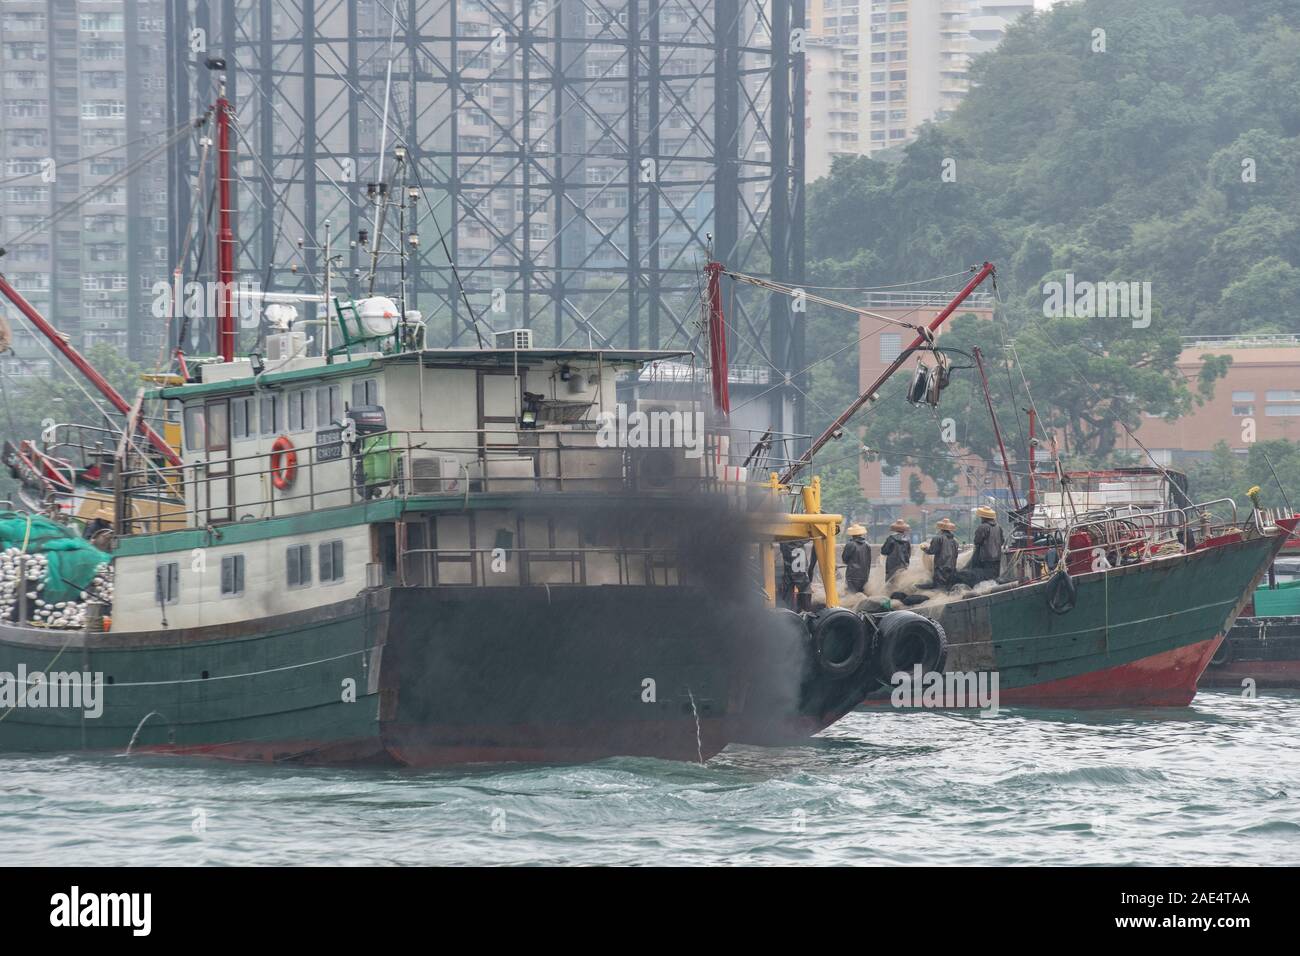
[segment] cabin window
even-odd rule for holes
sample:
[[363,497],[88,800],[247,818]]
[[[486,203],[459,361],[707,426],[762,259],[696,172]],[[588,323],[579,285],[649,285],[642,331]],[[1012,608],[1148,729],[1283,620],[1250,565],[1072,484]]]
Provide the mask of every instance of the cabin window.
[[284,430],[285,418],[284,400],[282,395],[269,394],[261,397],[260,402],[260,429],[263,436],[274,435]]
[[378,383],[376,379],[366,379],[353,382],[351,388],[351,406],[379,405]]
[[221,557],[221,568],[220,592],[223,597],[241,596],[244,592],[245,570],[245,556],[240,554]]
[[206,407],[207,447],[208,451],[226,451],[229,447],[229,408],[227,403],[222,401],[208,403]]
[[169,562],[156,566],[155,583],[155,603],[162,606],[177,604],[179,597],[179,562]]
[[244,440],[254,436],[256,432],[253,416],[253,398],[241,398],[231,401],[231,422],[232,436],[234,440]]
[[316,422],[319,427],[326,427],[336,420],[341,418],[342,411],[341,402],[341,387],[336,385],[318,387],[315,392],[316,400]]
[[309,430],[313,427],[313,412],[312,393],[309,389],[290,393],[288,397],[288,419],[289,431],[298,432]]
[[344,579],[344,547],[342,539],[322,543],[319,547],[319,579],[322,584],[336,583]]
[[311,550],[310,545],[299,545],[288,548],[286,552],[286,567],[287,585],[291,588],[298,588],[309,587],[312,583]]
[[205,434],[204,417],[204,406],[196,405],[185,408],[184,416],[184,430],[186,450],[191,451],[203,450]]

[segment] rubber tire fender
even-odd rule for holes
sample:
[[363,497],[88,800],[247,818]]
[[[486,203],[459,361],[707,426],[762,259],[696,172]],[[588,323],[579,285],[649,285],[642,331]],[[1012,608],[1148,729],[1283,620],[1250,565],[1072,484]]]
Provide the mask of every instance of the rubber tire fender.
[[921,664],[923,673],[942,672],[946,660],[948,642],[944,628],[936,621],[912,611],[896,610],[885,614],[877,621],[878,631],[873,665],[876,678],[884,685],[889,686],[894,674],[902,671],[910,674],[916,664]]
[[1066,614],[1075,607],[1077,599],[1077,588],[1068,571],[1063,568],[1054,573],[1047,583],[1046,596],[1048,607],[1051,612],[1058,615]]
[[[857,614],[844,608],[825,608],[808,621],[811,629],[814,655],[822,672],[831,677],[842,677],[850,675],[858,669],[867,656],[868,646],[866,627],[862,618]],[[848,655],[841,653],[846,639],[849,647]]]

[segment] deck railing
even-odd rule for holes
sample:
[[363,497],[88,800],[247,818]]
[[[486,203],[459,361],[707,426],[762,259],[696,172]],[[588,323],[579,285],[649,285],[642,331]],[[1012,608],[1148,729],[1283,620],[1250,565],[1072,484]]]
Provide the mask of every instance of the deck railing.
[[[595,429],[481,429],[422,431],[395,430],[362,436],[349,443],[340,438],[294,447],[295,466],[291,482],[281,489],[273,479],[285,477],[286,460],[261,450],[244,455],[202,452],[204,459],[175,466],[121,470],[116,477],[120,514],[141,517],[141,509],[157,508],[159,519],[176,506],[163,501],[156,490],[170,486],[184,489],[184,510],[191,524],[198,527],[298,513],[371,500],[439,496],[451,498],[494,493],[676,494],[725,493],[753,503],[770,500],[760,481],[789,461],[784,457],[762,457],[758,468],[751,457],[748,469],[730,451],[734,432],[747,434],[746,448],[760,442],[750,430],[709,431],[695,447],[602,447]],[[129,522],[118,533],[131,534]]]

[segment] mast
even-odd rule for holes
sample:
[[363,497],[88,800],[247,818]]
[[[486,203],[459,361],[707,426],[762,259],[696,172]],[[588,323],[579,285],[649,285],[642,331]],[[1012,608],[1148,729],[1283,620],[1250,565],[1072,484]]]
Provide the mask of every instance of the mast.
[[995,272],[995,266],[986,260],[967,284],[929,324],[913,340],[860,396],[818,437],[801,457],[787,468],[780,478],[781,483],[788,483],[804,468],[810,463],[812,458],[822,447],[836,436],[851,417],[876,394],[880,387],[900,368],[913,352],[924,345],[962,303],[984,280]]
[[[56,330],[7,280],[4,276],[0,274],[0,292],[78,369],[120,413],[130,416],[132,407],[117,390],[68,342],[67,338]],[[138,426],[153,447],[172,465],[181,465],[181,460],[163,438],[142,420]]]
[[1029,472],[1028,501],[1031,508],[1032,517],[1032,508],[1036,503],[1035,469],[1036,423],[1036,411],[1031,407],[1028,411],[1029,432],[1028,455]]
[[982,350],[977,346],[972,350],[980,375],[984,394],[1004,467],[1004,471],[1014,506],[1018,510],[1020,506],[1005,447],[1001,434],[999,424],[993,406],[987,377],[982,359]]
[[223,74],[219,82],[219,94],[216,104],[216,116],[218,139],[218,208],[219,218],[217,247],[218,257],[218,279],[221,301],[218,308],[217,335],[218,350],[223,362],[233,362],[237,335],[234,314],[235,258],[235,240],[232,226],[231,171],[233,148],[231,141],[231,105],[225,95],[225,79]]

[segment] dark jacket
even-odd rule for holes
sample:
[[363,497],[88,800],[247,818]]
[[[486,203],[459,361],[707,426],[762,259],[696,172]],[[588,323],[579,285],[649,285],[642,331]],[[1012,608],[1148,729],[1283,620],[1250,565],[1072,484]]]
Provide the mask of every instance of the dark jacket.
[[971,564],[991,568],[1000,568],[1004,541],[1002,529],[993,521],[984,518],[976,529],[974,537],[974,553]]
[[909,566],[911,555],[911,542],[900,533],[896,532],[887,537],[881,546],[881,553],[886,556],[885,572],[887,577],[892,577]]
[[941,584],[948,584],[954,581],[956,577],[956,566],[958,551],[957,543],[952,533],[945,530],[936,535],[929,544],[929,553],[934,557],[934,581]]
[[865,538],[856,535],[846,543],[842,551],[841,558],[846,570],[846,582],[850,590],[861,591],[869,578],[872,555],[871,549]]

